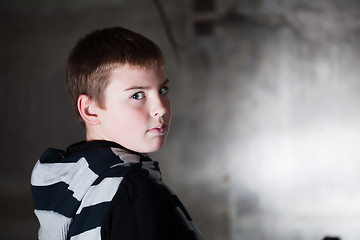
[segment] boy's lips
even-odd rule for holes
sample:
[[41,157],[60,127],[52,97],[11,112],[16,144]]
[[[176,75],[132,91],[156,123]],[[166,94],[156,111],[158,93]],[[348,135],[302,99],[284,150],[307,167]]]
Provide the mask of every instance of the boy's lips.
[[166,126],[165,124],[161,124],[157,126],[148,130],[147,132],[153,134],[158,135],[162,135],[166,133]]

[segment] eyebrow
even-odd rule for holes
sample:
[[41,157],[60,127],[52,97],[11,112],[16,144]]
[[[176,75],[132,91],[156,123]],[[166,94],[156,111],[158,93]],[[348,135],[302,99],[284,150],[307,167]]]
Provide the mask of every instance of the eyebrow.
[[[148,89],[151,87],[143,86],[133,86],[135,87],[131,87],[124,90],[125,91],[133,90],[138,89]],[[160,85],[162,86],[167,85],[169,83],[169,79],[167,79]]]

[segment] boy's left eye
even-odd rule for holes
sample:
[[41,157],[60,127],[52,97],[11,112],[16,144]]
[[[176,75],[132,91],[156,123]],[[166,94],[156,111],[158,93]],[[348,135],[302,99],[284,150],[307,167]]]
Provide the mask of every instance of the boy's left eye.
[[162,89],[161,87],[159,91],[160,95],[166,95],[167,94],[169,89],[167,88],[169,87],[163,87]]

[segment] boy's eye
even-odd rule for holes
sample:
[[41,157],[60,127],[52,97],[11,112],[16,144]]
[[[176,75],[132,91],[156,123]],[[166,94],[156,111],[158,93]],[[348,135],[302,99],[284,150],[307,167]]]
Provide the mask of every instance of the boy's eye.
[[169,87],[164,87],[159,90],[160,95],[166,95],[167,94],[169,89],[167,88]]
[[130,97],[133,99],[139,100],[145,97],[145,94],[141,92],[138,92],[134,94]]

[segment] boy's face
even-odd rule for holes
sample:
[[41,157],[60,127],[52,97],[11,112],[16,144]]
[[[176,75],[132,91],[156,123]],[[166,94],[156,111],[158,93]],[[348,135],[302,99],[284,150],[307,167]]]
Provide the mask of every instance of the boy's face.
[[105,91],[104,108],[96,107],[96,113],[99,119],[99,123],[88,136],[88,140],[99,139],[107,140],[115,142],[131,150],[142,153],[154,152],[160,149],[164,143],[169,130],[171,119],[171,107],[169,98],[167,94],[168,88],[168,81],[164,74],[163,70],[138,68],[126,65],[117,67],[111,72],[108,85]]

